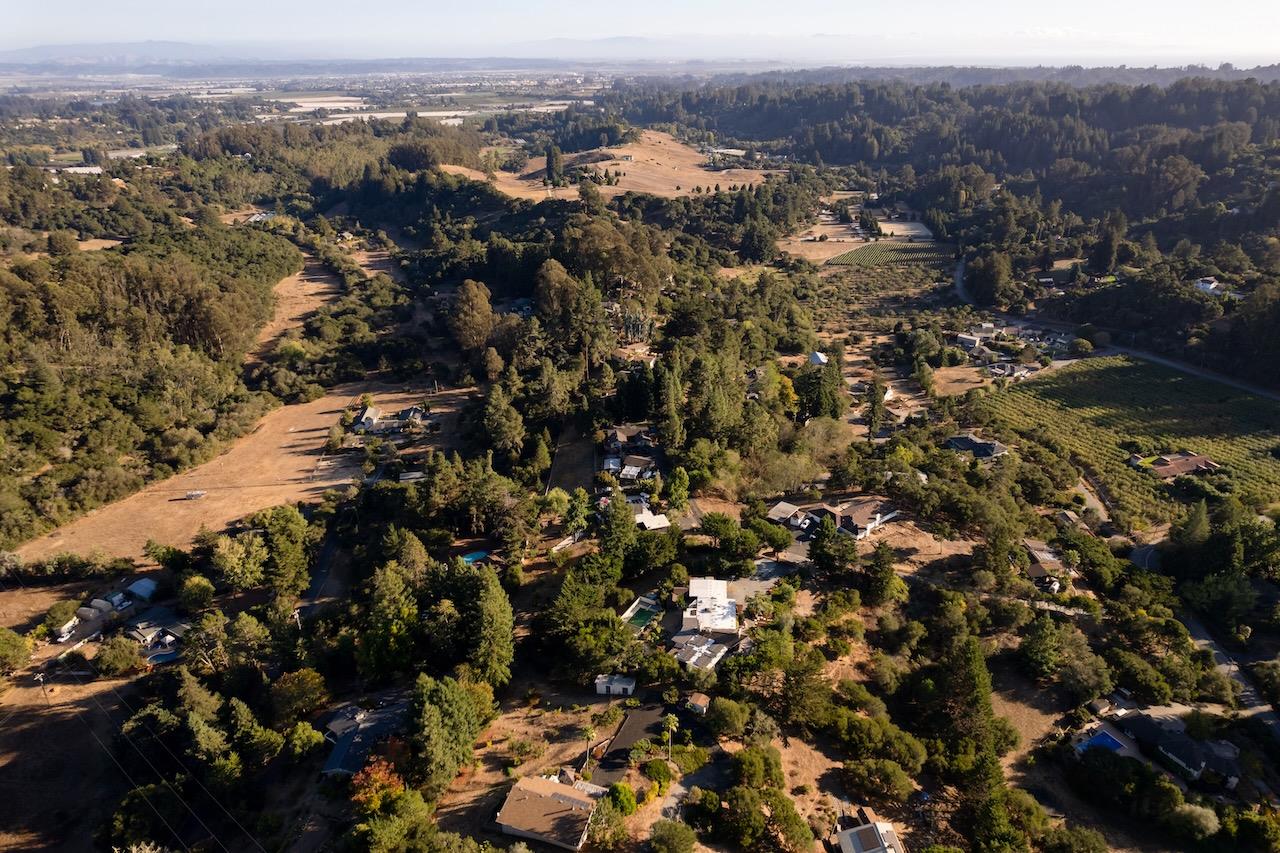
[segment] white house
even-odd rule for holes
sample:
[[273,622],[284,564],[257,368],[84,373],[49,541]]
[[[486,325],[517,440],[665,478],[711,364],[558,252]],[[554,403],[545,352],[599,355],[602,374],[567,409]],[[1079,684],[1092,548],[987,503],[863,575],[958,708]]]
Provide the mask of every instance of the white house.
[[808,364],[816,366],[824,366],[828,364],[829,358],[826,354],[819,351],[812,351],[808,357]]
[[353,426],[356,431],[368,431],[375,428],[381,416],[381,412],[376,406],[366,406],[360,412],[354,421]]
[[709,634],[714,633],[737,634],[739,629],[736,602],[728,597],[727,581],[706,577],[690,579],[689,592],[692,602],[684,611],[682,619],[682,630]]
[[597,695],[618,696],[633,696],[637,683],[635,678],[618,675],[601,674],[596,677],[595,684]]
[[769,509],[766,518],[770,521],[798,528],[804,516],[804,512],[797,506],[786,501],[780,501]]
[[1209,295],[1216,295],[1222,292],[1222,285],[1217,281],[1215,277],[1210,276],[1201,278],[1195,282],[1195,288],[1202,293]]
[[841,831],[837,837],[841,853],[906,853],[906,849],[897,835],[895,828],[891,823],[879,820],[873,811],[866,808],[859,808],[857,814],[860,825]]

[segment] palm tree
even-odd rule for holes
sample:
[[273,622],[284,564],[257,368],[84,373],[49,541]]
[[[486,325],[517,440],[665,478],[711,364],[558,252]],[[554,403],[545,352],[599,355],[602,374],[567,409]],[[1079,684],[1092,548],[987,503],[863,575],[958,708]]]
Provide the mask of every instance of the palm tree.
[[668,714],[663,718],[662,727],[666,734],[668,749],[668,759],[672,760],[672,748],[673,734],[679,727],[679,718],[674,714]]

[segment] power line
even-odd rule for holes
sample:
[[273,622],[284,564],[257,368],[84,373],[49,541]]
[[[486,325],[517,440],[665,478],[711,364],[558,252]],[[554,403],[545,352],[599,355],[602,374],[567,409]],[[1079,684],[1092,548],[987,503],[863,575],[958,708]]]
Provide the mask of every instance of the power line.
[[[259,849],[266,853],[262,845],[231,813],[212,792],[208,790],[195,773],[171,751],[167,745],[144,721],[142,725],[174,762],[184,770],[195,783]],[[208,826],[194,809],[156,767],[128,734],[122,731],[121,735],[195,819],[214,841],[226,852],[230,850]],[[108,683],[107,687],[131,714],[136,714],[135,710],[115,687]],[[111,715],[93,694],[89,692],[88,696],[110,721]],[[36,677],[41,685],[45,700],[49,702],[44,683],[45,673],[37,673]],[[19,575],[13,577],[25,591],[28,587]],[[71,675],[81,687],[86,684],[77,676]],[[100,740],[90,726],[90,731],[101,745]],[[112,753],[111,759],[119,766],[119,762]],[[15,708],[5,719],[17,712]],[[73,713],[79,713],[72,707]]]
[[[197,774],[186,765],[150,727],[146,722],[142,722],[142,726],[155,740],[170,758],[187,772],[192,780],[208,798],[214,802],[223,812],[253,843],[263,853],[268,853],[255,836],[246,829],[223,803],[201,782]],[[137,714],[135,710],[119,692],[112,685],[107,686],[132,714]]]
[[[136,791],[143,800],[152,810],[174,839],[189,853],[190,849],[184,842],[158,809],[143,792],[141,788],[116,757],[112,751],[102,740],[74,706],[66,706],[86,728],[95,741],[127,779],[133,791]],[[44,673],[39,673],[36,678],[40,684],[43,697],[50,708],[54,707],[48,697],[44,682]]]
[[[177,789],[153,763],[145,753],[127,733],[121,730],[120,734],[129,744],[155,775],[170,791],[173,795],[194,818],[204,831],[225,851],[231,853],[229,849],[207,825],[192,806],[184,799]],[[110,721],[111,715],[92,693],[87,693],[88,697]],[[115,688],[108,685],[110,689],[132,713],[132,709],[125,703]],[[80,681],[78,677],[73,675],[79,685],[84,686],[86,682]],[[154,739],[155,734],[148,729]]]

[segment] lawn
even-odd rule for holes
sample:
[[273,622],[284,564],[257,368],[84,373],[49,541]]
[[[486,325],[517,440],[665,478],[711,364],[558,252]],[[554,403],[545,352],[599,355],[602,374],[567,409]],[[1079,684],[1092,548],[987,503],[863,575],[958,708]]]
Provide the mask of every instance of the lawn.
[[1108,357],[1084,360],[992,395],[986,405],[997,423],[1031,441],[1036,430],[1068,449],[1072,456],[1101,482],[1120,518],[1135,527],[1175,519],[1183,512],[1168,488],[1146,472],[1127,465],[1129,453],[1121,444],[1130,439],[1144,439],[1156,453],[1184,449],[1206,454],[1224,466],[1236,493],[1269,505],[1280,499],[1280,405],[1215,383],[1127,357]]
[[932,243],[915,243],[880,241],[862,245],[827,260],[826,264],[840,266],[871,267],[890,266],[904,264],[923,264],[944,263],[951,259],[952,251],[949,246]]

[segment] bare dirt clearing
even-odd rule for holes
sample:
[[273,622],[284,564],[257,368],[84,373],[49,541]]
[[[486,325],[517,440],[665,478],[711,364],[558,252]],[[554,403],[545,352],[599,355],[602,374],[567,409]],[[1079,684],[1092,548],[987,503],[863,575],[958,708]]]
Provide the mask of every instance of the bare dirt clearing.
[[94,238],[86,240],[78,241],[78,246],[81,251],[95,251],[110,248],[121,245],[122,241],[118,240],[102,238]]
[[258,335],[255,351],[247,360],[250,364],[261,361],[264,356],[288,330],[299,327],[308,315],[337,298],[341,291],[341,284],[336,276],[314,257],[308,256],[299,272],[278,282],[274,289],[275,309],[272,317]]
[[[638,142],[564,156],[566,169],[580,163],[601,171],[622,172],[619,184],[612,186],[598,186],[602,196],[611,197],[632,191],[668,197],[693,194],[694,187],[712,188],[718,183],[723,190],[735,185],[762,183],[769,172],[763,170],[736,168],[714,171],[706,168],[707,157],[692,147],[682,143],[669,134],[646,129]],[[531,158],[521,175],[498,171],[493,182],[496,188],[510,196],[538,201],[546,199],[577,199],[577,186],[549,188],[542,185],[542,176],[546,168],[545,157]],[[482,172],[460,166],[447,165],[440,167],[445,171],[482,181],[487,180]]]
[[[168,479],[150,485],[134,495],[100,509],[18,548],[16,553],[24,559],[33,560],[68,551],[84,554],[100,551],[110,555],[142,559],[142,549],[148,539],[182,547],[188,546],[202,527],[217,530],[257,510],[285,503],[316,501],[325,490],[348,483],[361,474],[359,455],[323,456],[323,449],[330,427],[337,423],[343,409],[365,393],[373,394],[376,405],[392,411],[421,401],[428,393],[425,388],[412,389],[375,383],[357,383],[336,388],[316,401],[279,408],[266,415],[253,432],[235,441],[223,455]],[[453,409],[452,392],[432,396],[433,411],[445,413]],[[447,441],[456,430],[446,421],[440,435]],[[207,491],[201,500],[185,500],[188,491]]]
[[[530,776],[553,771],[563,766],[581,767],[586,745],[581,733],[593,714],[602,711],[607,705],[584,691],[560,692],[529,680],[522,680],[507,688],[511,698],[502,702],[501,711],[481,735],[475,750],[475,766],[457,777],[443,796],[436,811],[441,829],[480,837],[493,830],[492,822],[513,777],[507,776],[506,767],[516,764],[516,776]],[[532,745],[543,753],[518,764],[512,755],[513,750]],[[596,743],[603,742],[613,735],[616,726],[597,728]]]
[[366,275],[371,277],[380,274],[384,274],[398,282],[403,283],[407,280],[404,271],[389,251],[384,249],[372,250],[362,248],[351,252],[352,259],[359,265]]
[[[91,579],[71,581],[59,584],[15,586],[12,581],[6,581],[6,587],[0,594],[0,625],[23,634],[39,625],[48,609],[59,600],[79,600],[91,590],[102,585],[104,580]],[[45,646],[38,646],[35,650],[35,657],[39,659]],[[62,646],[52,646],[59,652],[66,649]]]
[[92,840],[108,810],[128,786],[125,779],[108,754],[112,740],[127,711],[121,697],[130,689],[126,681],[104,680],[83,683],[65,679],[47,684],[47,695],[28,674],[17,677],[0,700],[0,791],[0,850],[84,851],[92,848]]
[[952,396],[962,394],[972,389],[984,387],[991,384],[990,378],[983,375],[979,368],[971,366],[954,366],[935,369],[933,374],[936,394],[940,396]]
[[884,525],[871,533],[866,546],[868,550],[880,541],[888,544],[897,552],[899,573],[911,575],[920,574],[933,575],[956,557],[970,557],[977,542],[963,539],[951,540],[939,539],[919,526],[915,521],[898,519]]
[[[777,240],[778,249],[788,254],[820,264],[843,253],[866,243],[866,238],[856,235],[851,225],[832,221],[822,221],[796,234]],[[817,239],[825,236],[825,240]]]

